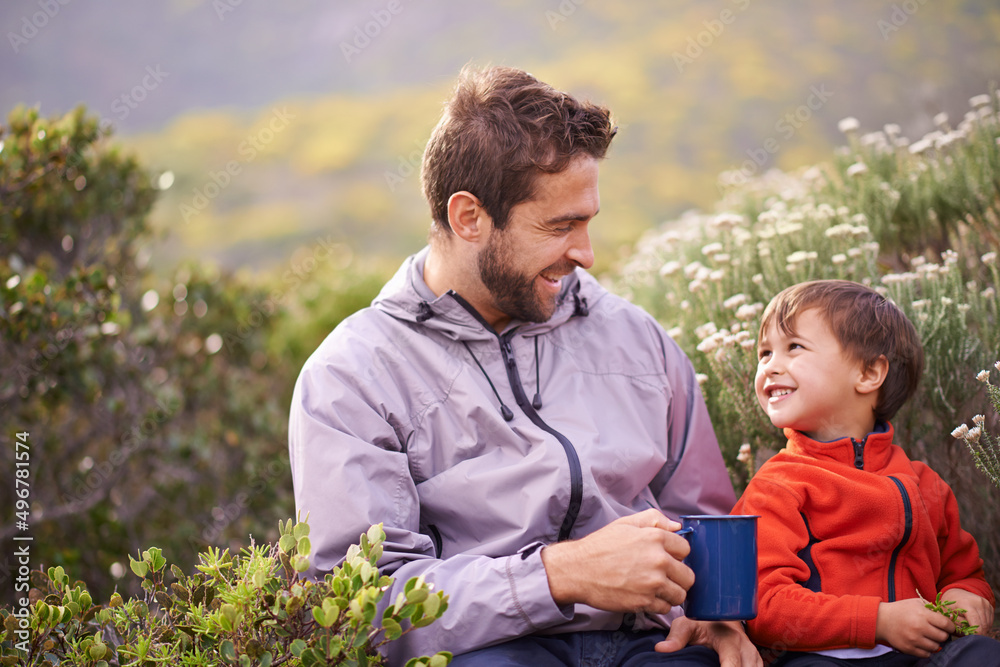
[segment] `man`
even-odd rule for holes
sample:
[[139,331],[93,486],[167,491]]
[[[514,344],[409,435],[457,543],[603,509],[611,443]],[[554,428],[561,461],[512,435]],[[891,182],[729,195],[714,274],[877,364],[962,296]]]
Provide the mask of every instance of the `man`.
[[667,515],[728,512],[735,500],[692,366],[650,315],[605,291],[585,270],[594,263],[587,227],[599,210],[598,167],[616,131],[607,109],[581,103],[516,69],[465,70],[425,151],[421,180],[434,218],[429,247],[408,259],[370,307],[345,320],[308,360],[297,383],[291,411],[290,446],[297,511],[310,516],[314,574],[330,570],[371,524],[382,522],[387,536],[380,566],[395,579],[383,602],[392,602],[407,579],[420,574],[450,596],[449,610],[437,622],[388,645],[389,664],[402,665],[410,657],[446,649],[456,654],[454,666],[609,664],[719,665],[756,665],[760,659],[737,624],[700,623],[676,617],[694,574],[681,562],[689,547]]

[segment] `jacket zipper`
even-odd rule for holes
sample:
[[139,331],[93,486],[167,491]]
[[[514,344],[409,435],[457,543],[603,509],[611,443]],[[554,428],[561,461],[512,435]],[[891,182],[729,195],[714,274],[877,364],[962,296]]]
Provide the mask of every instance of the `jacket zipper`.
[[554,436],[563,448],[568,460],[570,476],[570,498],[566,513],[558,534],[558,540],[563,541],[569,538],[582,505],[583,488],[582,469],[578,454],[573,445],[566,437],[544,422],[532,406],[522,387],[510,340],[516,332],[517,326],[502,336],[483,318],[475,308],[456,292],[449,290],[449,294],[487,330],[497,336],[509,381],[517,403],[522,410],[536,426]]
[[895,581],[895,568],[898,557],[902,549],[909,539],[912,529],[912,509],[910,499],[903,483],[895,477],[888,476],[895,484],[902,497],[904,509],[904,533],[900,542],[894,550],[890,558],[888,578],[888,592],[889,602],[893,602],[896,598]]
[[559,531],[558,540],[562,541],[568,539],[581,509],[583,492],[582,469],[578,454],[573,445],[567,438],[544,422],[533,407],[524,390],[520,380],[510,341],[517,329],[513,329],[500,337],[500,346],[511,387],[518,405],[534,424],[552,435],[560,442],[568,459],[570,475],[570,498],[566,514]]
[[853,445],[855,454],[854,464],[857,469],[862,470],[864,469],[863,465],[864,465],[863,455],[866,439],[863,439],[860,443],[851,438],[851,441]]

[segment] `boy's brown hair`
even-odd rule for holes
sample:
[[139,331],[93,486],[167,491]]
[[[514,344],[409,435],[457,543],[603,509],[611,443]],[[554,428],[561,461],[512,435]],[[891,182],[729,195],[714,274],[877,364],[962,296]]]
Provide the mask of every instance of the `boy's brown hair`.
[[890,420],[916,390],[923,370],[924,354],[921,342],[912,323],[894,303],[874,290],[858,283],[842,280],[820,280],[797,284],[787,288],[774,297],[763,312],[758,339],[772,322],[786,335],[794,335],[797,316],[807,310],[815,308],[822,313],[845,352],[868,368],[884,354],[888,362],[888,372],[880,390],[874,414],[877,420]]
[[467,67],[462,70],[452,98],[447,102],[441,119],[433,131],[424,153],[421,176],[423,191],[438,229],[451,233],[448,217],[448,200],[455,192],[468,191],[478,198],[497,229],[504,229],[511,208],[533,198],[535,179],[541,173],[557,173],[563,171],[572,159],[580,155],[603,158],[617,130],[608,109],[588,103],[583,103],[518,69],[503,67],[476,69]]

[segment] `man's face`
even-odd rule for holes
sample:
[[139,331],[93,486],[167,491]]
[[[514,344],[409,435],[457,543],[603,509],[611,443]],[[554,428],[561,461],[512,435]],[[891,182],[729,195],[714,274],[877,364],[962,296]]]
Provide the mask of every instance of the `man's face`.
[[563,278],[579,266],[586,269],[593,265],[593,255],[588,232],[588,223],[599,211],[598,174],[598,161],[588,156],[574,158],[564,171],[554,174],[542,174],[537,177],[534,198],[513,207],[507,224],[503,230],[492,229],[485,246],[477,255],[480,278],[493,302],[485,305],[483,316],[499,331],[512,319],[536,322],[546,321],[553,315]]

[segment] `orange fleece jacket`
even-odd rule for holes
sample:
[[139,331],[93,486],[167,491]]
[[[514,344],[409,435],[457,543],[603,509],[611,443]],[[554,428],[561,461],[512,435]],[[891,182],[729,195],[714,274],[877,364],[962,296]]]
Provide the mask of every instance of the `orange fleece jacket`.
[[756,644],[783,650],[820,650],[850,647],[871,648],[875,645],[878,604],[921,596],[932,601],[940,591],[959,587],[994,602],[994,596],[985,579],[975,538],[960,527],[957,502],[951,488],[924,463],[910,460],[901,448],[893,444],[893,427],[882,423],[883,432],[870,433],[860,444],[847,437],[830,443],[814,441],[800,432],[785,428],[788,445],[759,469],[733,510],[733,514],[759,514],[759,615],[748,623],[748,634]]

